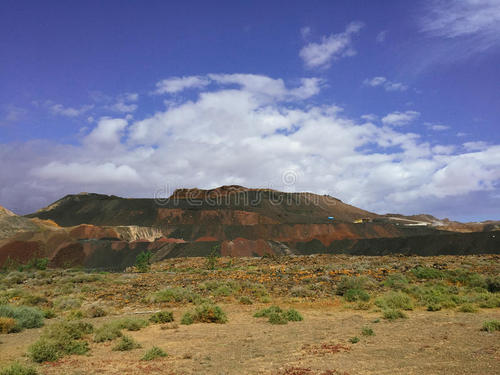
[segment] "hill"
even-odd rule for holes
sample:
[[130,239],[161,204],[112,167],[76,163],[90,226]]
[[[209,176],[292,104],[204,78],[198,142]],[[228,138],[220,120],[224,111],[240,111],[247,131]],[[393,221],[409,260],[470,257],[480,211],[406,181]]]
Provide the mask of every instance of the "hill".
[[[500,237],[496,232],[482,233],[456,233],[446,236],[454,227],[429,215],[404,216],[396,214],[380,215],[349,205],[333,197],[308,193],[287,193],[269,189],[254,189],[233,185],[208,190],[196,189],[178,189],[165,200],[130,198],[91,193],[68,195],[43,209],[21,218],[5,210],[0,223],[0,265],[9,258],[23,262],[35,257],[48,257],[54,266],[82,265],[93,268],[122,269],[133,264],[137,255],[143,251],[152,251],[154,261],[173,257],[206,256],[215,248],[223,256],[261,256],[267,254],[284,254],[345,253],[373,255],[389,253],[422,254],[422,255],[488,253],[500,252]],[[482,232],[486,228],[497,229],[494,225],[480,227]]]
[[201,223],[205,222],[225,224],[292,224],[314,224],[330,222],[329,217],[334,217],[335,220],[351,222],[362,217],[374,218],[378,215],[344,203],[333,197],[308,193],[286,193],[268,189],[250,189],[233,185],[210,190],[192,189],[178,189],[168,199],[161,201],[152,199],[123,198],[112,195],[82,193],[75,195],[68,195],[45,208],[27,216],[52,220],[62,226],[73,226],[83,223],[97,225],[116,225],[161,226],[165,224],[189,224],[195,222]]

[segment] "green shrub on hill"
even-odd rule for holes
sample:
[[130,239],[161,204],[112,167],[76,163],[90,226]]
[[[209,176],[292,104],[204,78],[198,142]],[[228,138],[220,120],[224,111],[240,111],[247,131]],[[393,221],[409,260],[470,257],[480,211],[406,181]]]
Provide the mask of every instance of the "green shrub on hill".
[[38,375],[37,371],[34,367],[28,366],[23,365],[17,362],[16,362],[0,370],[0,375]]
[[43,312],[37,308],[24,306],[0,305],[0,317],[8,318],[12,318],[16,321],[16,325],[9,330],[9,332],[18,332],[24,329],[37,328],[43,326],[44,316]]
[[89,352],[89,345],[83,338],[88,334],[92,333],[94,327],[90,324],[81,322],[57,322],[45,328],[40,337],[35,343],[30,346],[29,351],[30,358],[35,362],[39,362],[54,361],[64,356],[74,354],[81,355]]
[[161,357],[165,357],[168,355],[160,348],[155,346],[151,348],[151,349],[147,351],[141,359],[141,360],[146,361],[150,361]]
[[166,323],[174,321],[173,312],[169,311],[161,311],[152,315],[149,319],[150,322],[155,323]]

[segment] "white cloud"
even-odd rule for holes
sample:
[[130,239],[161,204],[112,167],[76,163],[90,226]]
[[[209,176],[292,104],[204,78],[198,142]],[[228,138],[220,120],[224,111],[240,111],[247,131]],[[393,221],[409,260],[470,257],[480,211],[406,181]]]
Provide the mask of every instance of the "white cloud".
[[321,42],[308,44],[302,48],[299,54],[308,68],[326,68],[330,66],[333,61],[342,57],[354,56],[356,53],[352,45],[352,37],[360,31],[363,26],[362,22],[353,22],[349,24],[344,32],[337,34],[332,34],[329,36],[323,36]]
[[436,131],[444,131],[450,129],[450,127],[446,125],[443,124],[439,124],[426,122],[423,124],[428,127],[430,129]]
[[105,108],[114,112],[125,113],[130,113],[135,111],[138,107],[138,105],[134,103],[138,101],[139,95],[136,93],[126,93],[118,96],[115,103],[111,105],[106,106]]
[[471,142],[467,142],[463,144],[463,147],[468,151],[481,151],[485,150],[489,148],[489,144],[487,142],[481,141],[473,141]]
[[54,161],[33,172],[38,177],[44,179],[49,179],[54,181],[75,184],[86,184],[121,183],[125,184],[136,183],[139,177],[136,171],[128,165],[117,165],[109,162],[100,164],[94,163],[78,163],[74,162],[66,164]]
[[366,114],[361,116],[361,119],[371,122],[377,121],[378,120],[378,116],[377,116],[373,114]]
[[386,30],[382,30],[384,31],[379,32],[376,37],[376,42],[379,43],[383,43],[385,41],[388,31]]
[[134,112],[138,107],[138,105],[133,103],[127,103],[120,101],[119,101],[108,108],[112,110],[112,111],[126,113]]
[[378,87],[378,86],[382,87],[387,91],[406,91],[408,87],[405,85],[401,83],[397,82],[393,82],[382,76],[377,76],[369,79],[365,79],[363,82],[364,85],[374,87]]
[[110,146],[119,144],[125,128],[127,125],[127,121],[124,119],[116,119],[105,117],[100,119],[96,127],[92,131],[84,140],[85,143],[92,146]]
[[69,117],[77,117],[87,112],[93,108],[95,106],[91,105],[84,105],[79,108],[67,107],[66,107],[61,104],[53,104],[52,102],[48,101],[45,104],[53,114]]
[[456,147],[452,145],[437,145],[432,148],[432,152],[436,154],[452,154],[456,149]]
[[[249,74],[209,74],[205,76],[182,77],[183,82],[203,82],[203,85],[193,85],[189,87],[201,89],[212,83],[222,87],[234,87],[259,98],[261,100],[265,99],[270,101],[281,100],[289,100],[306,99],[319,93],[323,81],[318,78],[302,78],[299,86],[292,89],[287,88],[282,79],[276,79],[261,75]],[[157,87],[163,86],[165,82],[177,82],[177,77],[166,79],[157,83]],[[178,102],[172,101],[166,101],[167,106],[175,105]],[[180,86],[178,85],[174,87],[177,90]]]
[[421,115],[416,111],[411,110],[403,112],[396,111],[388,114],[382,118],[382,122],[384,125],[401,126],[406,125],[412,122]]
[[185,77],[172,77],[161,81],[156,84],[157,88],[155,92],[157,94],[174,94],[182,91],[186,89],[195,88],[201,88],[208,85],[210,82],[206,77],[196,76],[189,76]]
[[[370,122],[359,122],[342,115],[342,111],[336,106],[303,105],[303,100],[317,89],[307,89],[308,83],[302,82],[299,88],[287,85],[284,81],[261,75],[210,75],[214,88],[200,93],[195,99],[178,99],[176,103],[138,121],[121,118],[101,118],[79,145],[31,143],[0,146],[0,202],[10,208],[20,207],[24,212],[36,209],[70,192],[93,191],[117,195],[151,197],[166,186],[170,192],[177,187],[194,187],[207,188],[234,183],[250,186],[313,192],[333,195],[349,203],[380,212],[395,211],[432,211],[442,202],[442,198],[466,197],[477,192],[498,194],[500,178],[500,146],[483,143],[467,143],[458,148],[453,145],[430,144],[415,134],[384,125],[401,125],[418,117],[418,111],[396,112],[385,117],[380,125]],[[294,186],[283,184],[282,174],[291,169],[299,174]]]
[[300,30],[300,31],[302,38],[307,39],[311,33],[311,28],[309,27],[302,27]]
[[500,1],[496,0],[441,0],[439,1],[431,1],[428,6],[426,14],[421,18],[421,31],[435,37],[439,37],[447,39],[459,39],[469,41],[466,48],[475,51],[484,51],[500,43]]

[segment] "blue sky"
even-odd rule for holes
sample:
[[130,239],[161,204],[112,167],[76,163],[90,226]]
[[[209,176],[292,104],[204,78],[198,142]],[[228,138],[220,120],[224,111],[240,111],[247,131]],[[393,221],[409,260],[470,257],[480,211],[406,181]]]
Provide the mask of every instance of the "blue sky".
[[[427,213],[459,220],[500,219],[500,0],[445,1],[261,1],[188,1],[176,3],[161,1],[1,2],[0,11],[0,204],[20,213],[31,212],[70,192],[93,191],[120,195],[149,197],[179,187],[212,187],[228,183],[331,194],[347,202],[378,212]],[[293,175],[293,183],[283,177]]]

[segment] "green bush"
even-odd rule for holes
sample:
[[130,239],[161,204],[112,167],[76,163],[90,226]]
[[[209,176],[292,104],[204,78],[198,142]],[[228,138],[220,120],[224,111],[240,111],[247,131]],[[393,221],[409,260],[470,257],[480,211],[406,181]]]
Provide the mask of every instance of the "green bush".
[[339,282],[336,287],[336,294],[343,296],[348,290],[353,289],[360,290],[364,290],[371,286],[371,283],[368,278],[364,277],[348,276],[343,276]]
[[350,343],[355,344],[359,342],[360,341],[359,337],[355,336],[349,339],[349,341]]
[[495,293],[491,293],[487,292],[489,293],[481,293],[477,295],[472,298],[474,302],[478,303],[480,308],[491,308],[500,307],[500,296]]
[[206,257],[206,268],[209,270],[215,270],[217,265],[218,265],[218,258],[220,257],[219,250],[220,246],[218,245],[214,245],[211,250],[210,254]]
[[290,309],[285,312],[286,319],[289,321],[303,321],[303,317],[299,312],[294,309]]
[[216,323],[227,323],[227,317],[220,307],[216,305],[206,303],[196,307],[193,315],[193,319],[195,322]]
[[0,317],[11,318],[16,320],[16,326],[10,332],[18,332],[26,328],[37,328],[43,326],[44,316],[43,312],[37,308],[24,306],[0,305]]
[[107,341],[111,341],[117,338],[122,336],[122,334],[121,330],[116,324],[112,324],[108,323],[103,325],[96,330],[94,337],[94,342],[98,342],[98,343]]
[[481,330],[489,332],[500,331],[500,321],[496,320],[490,320],[484,322],[482,327]]
[[51,319],[55,317],[56,315],[56,313],[51,309],[43,309],[42,312],[44,316],[45,319]]
[[394,309],[413,310],[413,303],[410,297],[406,294],[402,292],[389,292],[375,300],[375,305],[383,309]]
[[94,337],[94,342],[98,342],[111,341],[117,338],[122,336],[121,330],[125,329],[129,331],[137,331],[145,327],[149,324],[146,320],[138,318],[122,318],[104,324],[96,330]]
[[476,312],[477,310],[477,309],[473,304],[469,303],[464,303],[466,304],[461,305],[458,309],[459,312],[472,313]]
[[39,295],[32,295],[31,294],[24,296],[22,299],[23,304],[34,306],[40,305],[48,302],[47,298],[44,297]]
[[84,315],[84,313],[80,310],[73,310],[69,312],[66,317],[69,320],[74,320],[83,319]]
[[145,320],[140,318],[124,318],[116,321],[115,322],[120,329],[125,329],[129,331],[138,331],[143,328],[149,325],[148,321]]
[[430,303],[427,307],[427,311],[440,311],[442,309],[442,305],[437,303]]
[[80,308],[82,304],[81,300],[71,297],[64,296],[57,298],[55,301],[55,305],[57,309],[62,310],[71,310]]
[[197,302],[201,300],[201,296],[198,294],[193,292],[191,289],[179,287],[174,287],[161,290],[152,294],[150,298],[151,302],[157,303],[166,302],[185,302],[183,303],[192,302]]
[[434,268],[428,267],[419,266],[415,268],[411,270],[411,271],[416,278],[421,279],[441,279],[445,278],[446,274],[442,271]]
[[389,320],[394,320],[402,318],[407,318],[407,315],[403,312],[401,310],[393,309],[385,309],[387,310],[383,310],[383,318]]
[[363,302],[369,301],[370,297],[370,295],[365,291],[361,289],[350,289],[345,292],[344,297],[348,302],[365,301]]
[[273,313],[281,313],[284,311],[278,306],[276,306],[274,305],[264,309],[259,310],[254,315],[254,317],[260,318],[258,317],[268,317]]
[[136,267],[138,271],[143,273],[148,272],[151,268],[151,261],[152,253],[148,250],[149,251],[144,251],[137,255],[135,263],[135,267]]
[[365,336],[374,336],[375,334],[372,328],[368,327],[363,327],[362,330],[362,335]]
[[107,313],[102,307],[93,305],[86,310],[86,313],[87,317],[92,318],[103,317],[107,315]]
[[111,349],[114,351],[127,351],[135,349],[140,347],[142,346],[138,343],[132,338],[128,336],[122,336],[120,341]]
[[274,324],[287,324],[288,322],[288,320],[285,314],[281,313],[273,312],[270,315],[269,313],[268,319],[269,323]]
[[401,274],[394,274],[390,275],[384,280],[383,285],[389,288],[400,290],[405,288],[408,286],[409,282],[408,278],[405,275]]
[[54,361],[66,355],[76,354],[81,355],[89,351],[89,347],[87,342],[83,340],[85,335],[92,333],[94,327],[90,324],[81,322],[57,322],[45,328],[40,337],[29,349],[29,356],[33,361],[38,362]]
[[186,312],[183,316],[181,320],[181,324],[186,325],[190,325],[194,323],[193,315],[190,312]]
[[290,309],[285,311],[278,306],[273,306],[257,311],[254,315],[254,317],[267,317],[269,322],[272,324],[285,324],[289,321],[302,321],[303,319],[302,315],[294,309]]
[[496,293],[500,292],[500,276],[493,276],[487,278],[486,281],[488,291],[492,293]]
[[241,296],[239,300],[239,302],[240,304],[249,305],[253,304],[253,302],[251,298],[247,296]]
[[39,339],[29,347],[29,356],[31,360],[38,363],[47,362],[53,362],[59,359],[62,355],[59,350],[58,345],[52,342],[45,339]]
[[22,364],[16,362],[11,365],[0,370],[0,375],[38,375],[37,371],[34,367],[22,365]]
[[141,359],[141,360],[146,361],[150,361],[160,357],[166,357],[167,355],[167,353],[166,353],[161,349],[158,347],[154,346],[149,350],[147,351]]
[[150,322],[155,323],[166,323],[174,321],[173,312],[169,311],[161,311],[152,315],[149,319]]
[[441,282],[431,282],[424,285],[414,286],[407,291],[416,298],[419,305],[426,306],[448,308],[454,307],[458,304],[465,302],[464,298],[459,295],[460,289],[455,286],[451,286],[444,284]]

